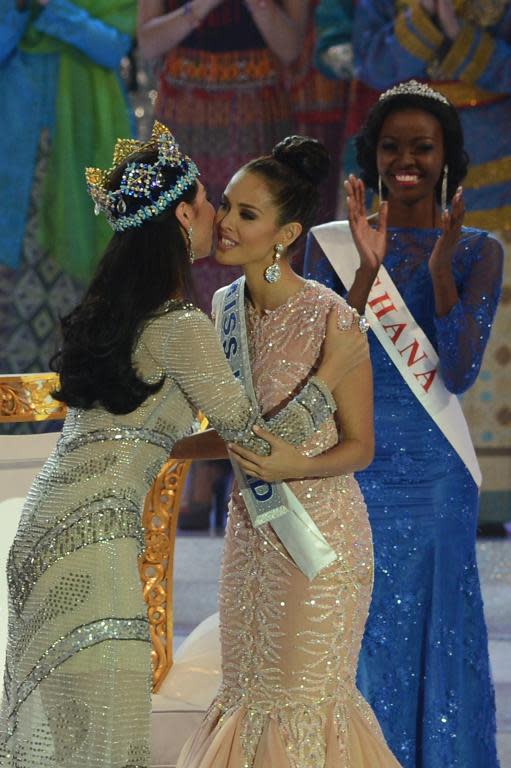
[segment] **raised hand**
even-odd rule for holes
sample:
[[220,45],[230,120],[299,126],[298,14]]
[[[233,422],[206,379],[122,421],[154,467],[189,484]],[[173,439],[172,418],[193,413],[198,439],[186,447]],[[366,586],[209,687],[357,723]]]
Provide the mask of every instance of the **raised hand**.
[[465,212],[465,208],[462,187],[458,187],[452,201],[451,210],[446,210],[442,212],[441,221],[440,225],[442,232],[435,244],[428,263],[430,273],[435,274],[441,274],[447,271],[450,273],[452,268],[452,258],[458,244]]
[[460,31],[460,24],[457,17],[455,8],[452,0],[436,0],[436,14],[441,28],[445,34],[450,40],[454,40],[458,35]]
[[436,5],[437,5],[436,0],[420,0],[420,4],[423,8],[430,16],[434,16],[436,14],[437,10]]
[[380,207],[377,228],[372,227],[368,221],[365,203],[365,187],[362,180],[351,175],[345,183],[345,189],[347,194],[348,216],[351,232],[360,257],[361,268],[376,273],[383,262],[386,250],[387,234],[386,230],[387,226],[388,203],[383,201]]

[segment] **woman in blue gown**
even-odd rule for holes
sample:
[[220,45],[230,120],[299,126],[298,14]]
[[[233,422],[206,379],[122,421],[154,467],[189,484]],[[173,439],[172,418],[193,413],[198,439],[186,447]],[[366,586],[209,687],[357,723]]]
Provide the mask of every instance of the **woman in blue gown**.
[[[359,665],[358,683],[362,692],[374,709],[392,750],[404,768],[497,768],[494,693],[490,675],[487,639],[475,552],[479,490],[462,460],[412,392],[374,334],[369,334],[375,385],[376,456],[372,465],[357,476],[368,506],[375,548],[375,587]],[[455,192],[467,169],[457,111],[439,94],[417,83],[404,85],[384,95],[372,110],[358,140],[358,160],[366,185],[377,191],[380,184],[387,202],[388,227],[370,228],[364,213],[363,182],[352,177],[347,183],[352,231],[362,264],[347,298],[361,313],[382,261],[414,318],[438,352],[443,380],[450,393],[461,394],[473,384],[479,370],[499,297],[502,272],[502,248],[486,231],[461,226],[463,217],[462,192]],[[345,291],[325,256],[311,238],[304,266],[307,275],[339,291]],[[452,213],[442,214],[440,205],[444,165],[448,165],[444,187],[448,200],[454,198]]]

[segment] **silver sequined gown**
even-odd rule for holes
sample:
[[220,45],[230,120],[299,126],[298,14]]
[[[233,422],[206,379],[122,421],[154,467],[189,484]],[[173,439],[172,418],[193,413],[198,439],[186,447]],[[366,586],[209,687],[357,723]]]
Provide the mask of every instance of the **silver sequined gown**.
[[[1,721],[0,764],[3,768],[146,768],[149,764],[150,681],[151,677],[149,633],[137,564],[143,542],[141,514],[146,493],[177,439],[189,432],[196,408],[201,408],[224,437],[264,450],[250,430],[257,416],[229,369],[212,324],[205,315],[191,307],[169,302],[141,333],[133,357],[138,370],[148,382],[167,376],[161,389],[131,413],[118,417],[99,407],[85,411],[70,409],[60,440],[29,491],[8,563],[9,627]],[[330,413],[331,398],[317,380],[271,422],[271,429],[298,443]]]
[[[177,768],[400,768],[384,739],[373,712],[355,686],[357,662],[372,591],[373,571],[372,540],[365,503],[353,474],[343,476],[298,480],[288,484],[337,554],[337,560],[310,582],[293,563],[268,525],[262,527],[263,535],[253,529],[245,504],[235,487],[230,507],[222,569],[219,606],[222,659],[222,685],[197,734],[184,746]],[[303,289],[278,308],[259,316],[250,304],[246,304],[248,340],[255,393],[263,414],[286,402],[299,382],[306,381],[317,364],[330,311],[336,312],[343,335],[339,356],[345,374],[368,358],[368,344],[345,301],[314,281],[308,281]],[[317,455],[336,445],[342,436],[332,415],[299,448],[307,455]]]

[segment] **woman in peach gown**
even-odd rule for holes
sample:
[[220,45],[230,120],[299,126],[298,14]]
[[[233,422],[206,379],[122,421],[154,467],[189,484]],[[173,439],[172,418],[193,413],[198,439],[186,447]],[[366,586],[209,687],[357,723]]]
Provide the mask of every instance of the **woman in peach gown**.
[[[313,223],[319,183],[328,169],[328,159],[321,143],[293,136],[276,145],[271,156],[260,158],[243,167],[228,184],[218,214],[218,262],[244,267],[244,310],[254,391],[262,412],[268,414],[287,401],[317,368],[328,317],[333,312],[343,333],[338,362],[345,374],[334,393],[339,419],[329,418],[300,448],[290,448],[281,440],[261,431],[272,447],[271,456],[261,457],[230,444],[231,456],[248,475],[273,483],[285,480],[333,551],[334,561],[309,580],[297,566],[269,523],[255,529],[240,490],[236,486],[231,499],[220,585],[220,627],[223,682],[197,733],[184,745],[177,768],[399,768],[384,739],[374,714],[355,686],[357,661],[371,596],[373,573],[371,533],[364,501],[353,473],[370,463],[373,451],[372,381],[364,321],[343,299],[314,281],[306,281],[293,272],[285,253]],[[222,313],[223,295],[215,295],[214,312]]]

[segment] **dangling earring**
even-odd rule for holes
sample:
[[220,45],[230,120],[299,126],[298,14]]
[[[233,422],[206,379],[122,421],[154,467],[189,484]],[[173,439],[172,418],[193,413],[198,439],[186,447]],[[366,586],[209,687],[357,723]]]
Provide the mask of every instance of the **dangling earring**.
[[441,187],[441,207],[442,211],[446,211],[447,207],[448,179],[448,166],[449,165],[445,164],[443,169],[443,173]]
[[267,268],[264,272],[264,277],[267,282],[272,283],[276,283],[280,279],[281,275],[281,271],[279,261],[281,257],[285,250],[283,244],[277,243],[274,247],[274,263]]
[[381,174],[378,174],[378,191],[379,201],[380,207],[383,201],[383,186]]
[[190,225],[189,229],[187,230],[188,244],[188,254],[190,262],[193,264],[196,258],[196,255],[194,251],[192,242],[193,230],[192,226]]

